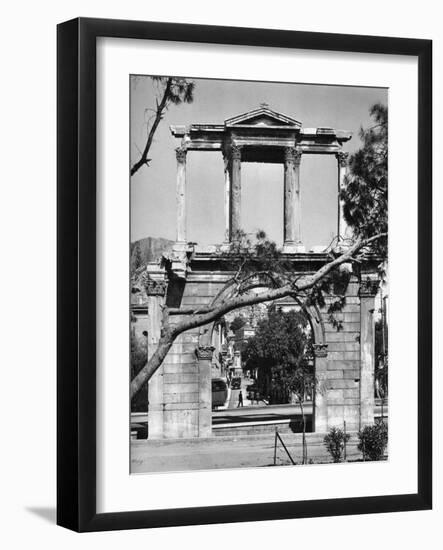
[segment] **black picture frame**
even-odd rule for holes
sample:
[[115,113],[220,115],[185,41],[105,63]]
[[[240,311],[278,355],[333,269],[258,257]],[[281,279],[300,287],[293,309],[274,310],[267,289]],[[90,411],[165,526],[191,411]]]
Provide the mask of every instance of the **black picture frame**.
[[[79,532],[296,518],[430,509],[432,505],[432,216],[431,202],[432,196],[432,42],[428,40],[228,27],[116,20],[79,18],[59,24],[57,35],[58,58],[57,147],[58,212],[57,219],[58,241],[57,410],[57,524]],[[418,60],[418,397],[418,489],[416,494],[235,505],[112,513],[96,513],[96,172],[96,41],[97,37],[106,37],[222,44],[416,56]]]

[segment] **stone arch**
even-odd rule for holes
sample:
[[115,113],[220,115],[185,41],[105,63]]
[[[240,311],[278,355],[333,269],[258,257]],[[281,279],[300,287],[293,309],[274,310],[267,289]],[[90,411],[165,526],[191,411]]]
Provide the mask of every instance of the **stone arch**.
[[[304,313],[311,327],[314,345],[314,357],[313,357],[315,373],[321,387],[324,383],[328,348],[326,339],[324,322],[320,311],[317,305],[304,306],[298,298],[291,297],[300,307]],[[319,427],[323,428],[327,414],[327,402],[321,392],[316,390],[314,396],[314,408],[312,418],[312,425],[313,431],[317,431]],[[212,343],[212,335],[217,321],[213,322],[200,328],[198,340],[198,349],[207,351],[213,350]],[[238,288],[232,283],[227,283],[214,298],[210,304],[214,305],[235,296],[238,292]],[[252,290],[253,288],[274,286],[270,282],[262,279],[251,283],[246,290]]]
[[[326,349],[325,326],[320,311],[317,305],[313,305],[307,306],[303,305],[299,299],[291,297],[301,308],[306,316],[311,326],[314,342],[320,349]],[[208,324],[200,328],[198,346],[206,348],[212,345],[212,334],[217,321]],[[235,283],[228,283],[215,297],[210,305],[215,305],[227,299],[235,297],[238,292]],[[264,287],[272,288],[272,285],[269,280],[262,279],[254,281],[242,290],[251,290],[255,288]]]

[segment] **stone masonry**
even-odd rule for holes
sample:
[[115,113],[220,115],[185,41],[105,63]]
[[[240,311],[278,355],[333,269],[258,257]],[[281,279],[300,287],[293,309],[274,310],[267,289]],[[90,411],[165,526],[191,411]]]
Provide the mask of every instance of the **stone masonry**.
[[[340,324],[340,331],[331,323],[326,304],[322,310],[312,309],[306,312],[312,327],[314,338],[315,370],[319,383],[314,405],[314,431],[325,432],[332,426],[342,427],[345,420],[348,431],[354,431],[365,425],[374,423],[374,328],[373,313],[377,281],[369,278],[370,274],[366,273],[362,275],[352,275],[346,289],[346,300],[342,311],[333,315]],[[212,432],[211,391],[212,325],[191,330],[181,335],[174,344],[163,365],[150,382],[149,391],[149,421],[151,438],[210,437]],[[190,263],[191,270],[186,280],[181,299],[181,307],[196,308],[213,303],[230,291],[227,281],[232,274],[226,271],[210,269],[221,263],[214,254],[197,255]],[[316,269],[326,261],[322,254],[310,254],[309,261],[300,255],[293,262],[304,274],[309,266]],[[153,318],[151,326],[160,324],[159,311],[156,323]],[[150,303],[159,299],[158,295],[149,297]],[[327,303],[335,299],[334,294],[327,297]],[[157,345],[154,337],[148,341],[153,346]],[[363,284],[358,280],[363,276]],[[154,316],[155,308],[150,310]]]

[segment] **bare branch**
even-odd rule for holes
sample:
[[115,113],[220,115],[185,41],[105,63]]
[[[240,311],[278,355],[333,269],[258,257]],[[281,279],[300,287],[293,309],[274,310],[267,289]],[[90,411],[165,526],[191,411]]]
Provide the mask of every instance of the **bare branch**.
[[173,79],[170,76],[167,80],[163,95],[160,104],[156,99],[157,106],[155,118],[150,129],[145,147],[142,154],[140,158],[132,167],[130,171],[131,176],[135,174],[143,165],[147,165],[149,161],[148,156],[149,151],[152,144],[153,138],[157,128],[162,118],[164,110],[167,104],[170,94]]

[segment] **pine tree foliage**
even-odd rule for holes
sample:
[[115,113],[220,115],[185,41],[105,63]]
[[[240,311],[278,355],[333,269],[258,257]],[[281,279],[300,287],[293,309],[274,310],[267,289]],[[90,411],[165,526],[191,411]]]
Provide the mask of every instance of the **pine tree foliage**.
[[146,143],[140,158],[131,168],[131,176],[135,174],[142,166],[148,166],[151,160],[148,155],[153,142],[155,133],[165,113],[171,104],[177,106],[183,103],[192,103],[194,98],[195,83],[185,78],[169,76],[171,77],[155,76],[151,77],[157,88],[156,108],[153,111],[152,123],[148,126],[148,135]]
[[[344,203],[344,216],[347,223],[353,230],[354,234],[359,237],[366,238],[372,235],[383,233],[387,233],[388,227],[388,108],[380,103],[376,103],[370,109],[370,114],[373,120],[373,126],[360,130],[360,137],[363,143],[362,147],[349,158],[349,173],[345,179],[345,184],[341,191],[340,196]],[[373,249],[384,258],[387,254],[387,237],[379,240]]]

